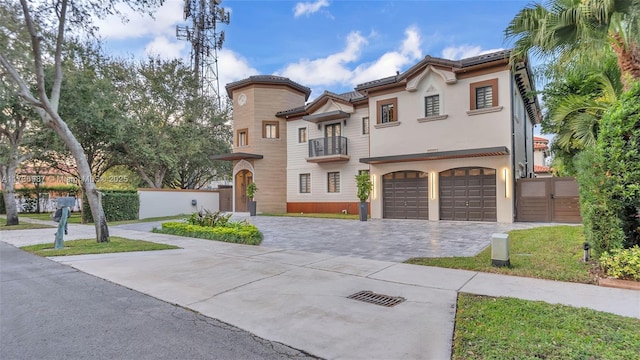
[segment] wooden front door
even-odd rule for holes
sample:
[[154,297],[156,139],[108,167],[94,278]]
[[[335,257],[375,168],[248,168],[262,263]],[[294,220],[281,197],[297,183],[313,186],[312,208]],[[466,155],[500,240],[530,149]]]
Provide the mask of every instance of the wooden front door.
[[252,173],[248,170],[242,170],[236,174],[235,183],[235,212],[249,212],[249,199],[246,194],[246,190],[248,185],[253,182],[252,177]]

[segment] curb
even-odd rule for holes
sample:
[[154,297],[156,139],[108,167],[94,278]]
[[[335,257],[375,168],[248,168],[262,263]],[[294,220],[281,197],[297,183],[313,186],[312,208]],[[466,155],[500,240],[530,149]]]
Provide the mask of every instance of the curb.
[[640,291],[640,281],[625,280],[609,278],[600,278],[598,281],[598,285],[605,287],[608,287],[626,289]]

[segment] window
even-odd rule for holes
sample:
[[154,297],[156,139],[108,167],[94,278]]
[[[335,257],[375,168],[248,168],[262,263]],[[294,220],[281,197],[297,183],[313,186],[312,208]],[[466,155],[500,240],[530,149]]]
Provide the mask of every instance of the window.
[[394,99],[381,100],[377,102],[377,122],[378,124],[394,122],[398,121],[397,108],[397,98],[392,98]]
[[299,128],[298,131],[298,141],[299,143],[303,143],[307,142],[307,128]]
[[268,139],[275,139],[279,138],[279,122],[275,121],[263,121],[263,136],[261,137]]
[[362,120],[362,134],[369,134],[369,117],[363,117]]
[[248,129],[241,129],[237,131],[237,138],[236,142],[238,147],[245,146],[249,145],[248,144]]
[[425,97],[425,117],[434,116],[440,115],[440,110],[439,95],[431,95],[433,96],[429,96]]
[[489,80],[470,84],[470,110],[485,109],[499,106],[498,105],[498,79]]
[[302,193],[310,193],[311,191],[310,185],[311,176],[308,172],[304,174],[300,174],[299,177],[299,192]]
[[488,108],[492,107],[493,101],[492,86],[485,86],[476,88],[476,109]]
[[340,173],[338,172],[329,172],[328,175],[328,189],[327,189],[329,193],[339,193],[340,191]]

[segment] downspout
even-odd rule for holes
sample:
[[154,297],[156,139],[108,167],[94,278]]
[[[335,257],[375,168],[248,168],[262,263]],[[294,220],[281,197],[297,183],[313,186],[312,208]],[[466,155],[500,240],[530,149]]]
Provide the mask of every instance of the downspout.
[[512,206],[513,212],[512,221],[515,221],[517,214],[516,198],[515,187],[516,151],[515,146],[515,127],[514,94],[514,75],[515,74],[511,73],[510,78],[510,94],[511,116],[511,123],[510,121],[511,129],[511,167],[512,187],[511,191],[512,195]]

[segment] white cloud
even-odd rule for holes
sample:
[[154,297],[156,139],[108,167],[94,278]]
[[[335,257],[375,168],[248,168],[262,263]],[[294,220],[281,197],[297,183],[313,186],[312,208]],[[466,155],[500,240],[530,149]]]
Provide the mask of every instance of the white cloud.
[[[290,64],[274,74],[287,77],[306,86],[310,86],[314,91],[320,88],[343,87],[353,87],[361,83],[393,75],[407,65],[419,60],[422,56],[420,33],[418,27],[410,27],[405,30],[405,36],[397,50],[386,52],[374,61],[349,67],[349,65],[355,63],[359,60],[363,48],[369,43],[369,39],[364,37],[358,32],[353,32],[349,34],[344,50],[326,57],[317,59],[302,59],[295,63]],[[368,38],[377,37],[378,33],[372,32]]]
[[148,15],[135,12],[125,5],[119,5],[118,7],[129,20],[125,23],[117,16],[109,16],[104,19],[100,19],[96,20],[96,25],[100,28],[99,32],[104,38],[108,40],[112,39],[116,40],[147,37],[150,36],[154,37],[160,35],[173,35],[175,38],[175,26],[183,22],[183,0],[167,0],[154,14],[155,19]]
[[401,71],[403,67],[414,62],[422,57],[421,40],[418,27],[411,27],[405,30],[405,38],[400,47],[399,51],[391,51],[384,54],[374,62],[360,65],[354,70],[354,75],[350,82],[354,86],[366,82],[393,75],[398,71]]
[[501,48],[495,49],[482,50],[481,46],[465,45],[458,46],[453,46],[447,47],[443,49],[442,54],[443,58],[452,60],[456,60],[463,59],[480,55],[503,50],[505,50]]
[[162,58],[169,59],[179,58],[183,55],[183,50],[188,46],[188,42],[175,40],[175,38],[170,40],[163,36],[157,37],[146,46],[145,49],[146,54],[151,55],[157,55]]
[[346,48],[340,52],[326,56],[328,57],[313,60],[307,59],[301,59],[299,62],[287,65],[284,69],[276,72],[276,75],[288,77],[307,86],[311,86],[324,85],[324,86],[349,83],[353,75],[352,70],[347,67],[347,64],[355,61],[360,57],[361,48],[369,42],[358,32],[353,32],[348,35]]
[[328,0],[318,0],[315,2],[299,2],[295,4],[294,11],[294,17],[299,17],[303,15],[307,15],[308,16],[317,12],[322,8],[330,6]]
[[259,73],[255,68],[251,67],[246,59],[231,50],[222,48],[218,53],[218,62],[219,66],[218,71],[218,75],[221,92],[224,92],[224,88],[228,83],[240,80]]

